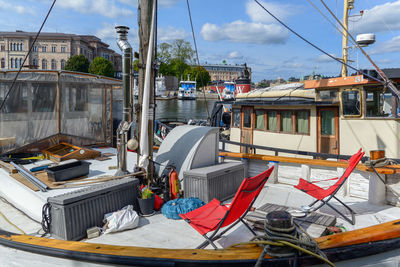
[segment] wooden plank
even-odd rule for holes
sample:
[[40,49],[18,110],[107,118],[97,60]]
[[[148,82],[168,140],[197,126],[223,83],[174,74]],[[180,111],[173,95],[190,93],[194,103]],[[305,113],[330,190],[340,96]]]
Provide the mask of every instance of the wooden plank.
[[[120,246],[103,244],[61,240],[37,237],[28,235],[15,235],[1,234],[0,238],[5,241],[34,246],[44,249],[56,249],[60,251],[86,253],[132,257],[157,259],[161,259],[199,260],[208,260],[215,259],[231,261],[245,259],[257,259],[262,249],[262,246],[245,246],[218,250],[208,249],[168,249],[126,246]],[[316,241],[319,245],[321,249],[333,248],[384,240],[400,237],[400,220],[396,220],[390,222],[365,228],[347,232],[316,238]],[[267,254],[265,258],[271,258]]]
[[18,172],[15,167],[10,164],[0,160],[0,167],[2,168],[11,174],[12,173],[16,173]]

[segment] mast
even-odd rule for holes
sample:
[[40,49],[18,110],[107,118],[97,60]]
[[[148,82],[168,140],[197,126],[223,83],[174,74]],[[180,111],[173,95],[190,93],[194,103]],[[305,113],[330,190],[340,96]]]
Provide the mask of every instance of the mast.
[[[154,165],[152,161],[153,139],[154,124],[153,117],[155,107],[154,102],[154,86],[155,82],[154,75],[155,73],[152,65],[154,53],[153,52],[149,53],[149,46],[152,51],[154,49],[154,38],[152,38],[150,33],[155,31],[151,31],[153,7],[156,0],[139,0],[138,15],[139,16],[138,23],[139,21],[138,33],[140,41],[139,46],[139,85],[138,104],[136,108],[136,114],[139,127],[138,130],[138,136],[140,145],[140,155],[146,154],[144,161],[141,165],[141,157],[138,157],[138,164],[146,169],[147,178],[151,180],[153,176],[154,170],[153,172]],[[146,125],[145,129],[147,133],[143,133],[142,123]],[[145,92],[145,85],[149,86],[149,91]],[[149,102],[147,107],[143,104],[144,100]],[[146,67],[151,67],[147,72]],[[146,82],[147,78],[151,79]],[[151,58],[147,58],[149,54]],[[145,117],[147,121],[143,121]],[[144,139],[148,139],[146,143]],[[142,152],[147,151],[147,154]]]
[[354,8],[354,0],[344,0],[343,22],[343,27],[346,29],[343,31],[342,46],[342,60],[344,64],[343,65],[342,63],[341,76],[343,77],[347,77],[348,73],[347,72],[347,67],[345,64],[347,64],[348,60],[348,20],[349,10]]

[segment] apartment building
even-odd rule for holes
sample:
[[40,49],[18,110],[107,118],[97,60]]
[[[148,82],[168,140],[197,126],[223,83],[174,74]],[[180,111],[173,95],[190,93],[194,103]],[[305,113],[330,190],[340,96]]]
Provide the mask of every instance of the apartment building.
[[[80,35],[60,33],[41,33],[33,47],[31,53],[24,64],[23,69],[61,70],[63,70],[68,59],[73,56],[78,55],[85,55],[91,61],[96,57],[100,56],[109,60],[113,63],[117,78],[120,75],[122,66],[121,65],[122,57],[113,50],[109,48],[109,45],[101,41],[98,37],[89,35]],[[0,32],[0,70],[8,70],[19,69],[23,62],[37,34],[32,32],[17,31],[15,32]]]

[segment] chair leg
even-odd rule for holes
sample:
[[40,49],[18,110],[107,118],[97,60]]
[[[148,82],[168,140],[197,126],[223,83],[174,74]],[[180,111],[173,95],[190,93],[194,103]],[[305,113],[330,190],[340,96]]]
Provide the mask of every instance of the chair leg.
[[239,220],[246,226],[249,231],[251,231],[254,236],[257,236],[256,232],[241,218]]
[[211,239],[206,235],[203,235],[203,237],[207,240],[205,241],[197,247],[196,248],[196,249],[200,249],[204,248],[209,244],[211,244],[212,245],[214,249],[218,249]]
[[330,203],[326,202],[327,205],[334,210],[340,215],[341,215],[344,220],[345,218],[345,220],[353,225],[355,224],[355,220],[354,213],[347,205],[344,205],[347,210],[348,208],[351,213],[352,219],[350,219],[346,216],[333,206]]

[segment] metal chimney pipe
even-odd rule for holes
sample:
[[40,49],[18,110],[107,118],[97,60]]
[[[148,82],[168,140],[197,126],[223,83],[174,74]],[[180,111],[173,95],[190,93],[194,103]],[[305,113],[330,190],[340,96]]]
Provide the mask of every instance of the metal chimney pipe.
[[128,122],[132,119],[130,117],[131,107],[132,107],[130,101],[131,93],[131,78],[130,73],[131,75],[132,57],[132,48],[127,39],[127,35],[128,33],[129,27],[125,26],[116,26],[115,28],[118,34],[118,39],[117,43],[123,54],[122,59],[122,74],[123,80],[124,96],[123,119]]
[[132,48],[127,39],[129,27],[125,26],[116,26],[115,28],[118,34],[118,38],[117,43],[123,54],[122,59],[122,71],[123,85],[124,95],[123,116],[122,120],[117,130],[117,141],[118,157],[117,155],[118,163],[118,170],[116,175],[123,175],[128,173],[127,168],[127,150],[128,132],[131,124],[132,116],[132,108],[131,97],[132,93],[131,84],[131,77],[132,55]]

